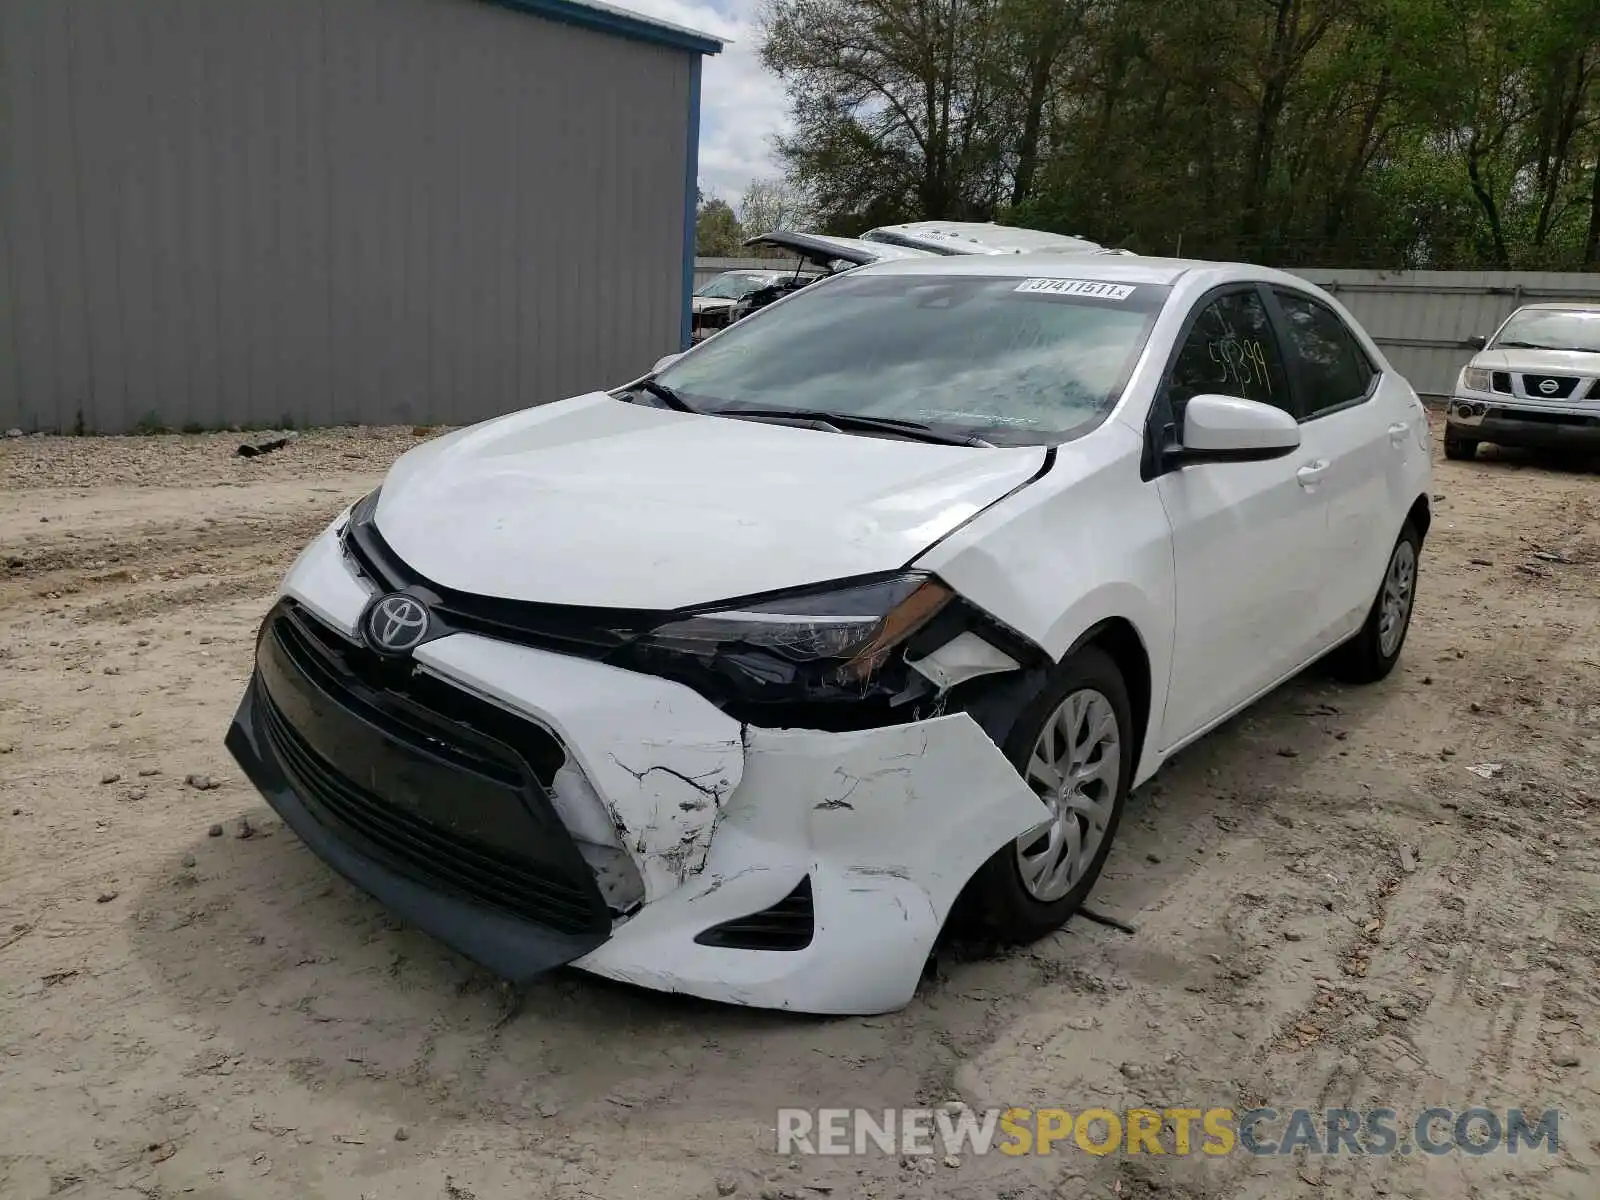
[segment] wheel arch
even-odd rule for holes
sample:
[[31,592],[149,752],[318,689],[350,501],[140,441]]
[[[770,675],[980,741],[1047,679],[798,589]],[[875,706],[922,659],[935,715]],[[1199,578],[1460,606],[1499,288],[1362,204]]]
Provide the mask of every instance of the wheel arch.
[[1421,539],[1425,541],[1431,522],[1431,509],[1429,496],[1425,493],[1417,497],[1408,511],[1406,520],[1415,526]]
[[1086,647],[1093,646],[1105,652],[1117,666],[1127,689],[1134,727],[1132,760],[1136,776],[1143,761],[1148,736],[1153,719],[1153,683],[1150,657],[1143,638],[1132,621],[1123,616],[1112,616],[1097,621],[1076,638],[1061,657],[1061,662]]

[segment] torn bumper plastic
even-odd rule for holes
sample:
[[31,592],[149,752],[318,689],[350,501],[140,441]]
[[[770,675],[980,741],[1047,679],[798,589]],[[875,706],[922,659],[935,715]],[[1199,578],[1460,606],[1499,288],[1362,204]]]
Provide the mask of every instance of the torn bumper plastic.
[[[431,726],[412,747],[369,706],[389,704],[388,692],[329,698],[315,681],[296,680],[264,637],[256,674],[229,735],[229,747],[267,799],[317,854],[404,917],[507,978],[521,981],[562,963],[637,985],[748,1005],[837,1014],[891,1011],[911,999],[931,947],[960,890],[987,857],[1045,817],[1044,807],[983,731],[965,714],[849,733],[743,727],[690,689],[664,679],[460,632],[420,646],[412,657],[434,706],[422,719],[454,720],[459,696],[465,729],[494,736],[442,769],[453,739]],[[284,582],[286,605],[338,655],[341,638],[357,653],[355,627],[370,593],[355,576],[330,531],[308,547]],[[629,880],[619,885],[596,866],[609,854],[625,864]],[[559,747],[560,769],[537,766],[542,738]]]

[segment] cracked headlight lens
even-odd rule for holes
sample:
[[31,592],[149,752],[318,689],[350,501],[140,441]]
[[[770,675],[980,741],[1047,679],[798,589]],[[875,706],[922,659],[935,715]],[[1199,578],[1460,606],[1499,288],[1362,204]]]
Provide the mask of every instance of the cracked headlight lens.
[[880,667],[892,649],[936,614],[953,596],[949,588],[928,574],[910,572],[867,583],[843,586],[833,590],[801,594],[683,618],[656,628],[645,640],[651,648],[688,655],[708,665],[720,655],[749,651],[763,652],[791,664],[833,664],[839,682],[866,680]]

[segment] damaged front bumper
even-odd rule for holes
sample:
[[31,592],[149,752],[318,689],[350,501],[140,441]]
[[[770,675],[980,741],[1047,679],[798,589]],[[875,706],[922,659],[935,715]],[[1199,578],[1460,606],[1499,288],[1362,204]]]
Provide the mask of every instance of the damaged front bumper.
[[990,855],[1044,818],[1044,807],[979,726],[964,714],[846,733],[742,726],[686,686],[652,676],[463,632],[418,647],[407,682],[389,688],[352,670],[356,623],[369,594],[326,533],[298,561],[262,634],[256,672],[229,733],[228,746],[260,791],[314,852],[407,919],[509,980],[525,980],[564,963],[633,984],[747,1005],[836,1014],[891,1011],[909,1001],[939,930],[967,879]]

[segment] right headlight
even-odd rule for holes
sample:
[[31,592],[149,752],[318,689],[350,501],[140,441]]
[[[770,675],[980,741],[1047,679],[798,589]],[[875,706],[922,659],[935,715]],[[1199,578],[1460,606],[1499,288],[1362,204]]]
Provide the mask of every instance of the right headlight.
[[680,669],[716,676],[752,700],[815,700],[858,695],[869,688],[896,648],[923,627],[952,600],[954,593],[936,578],[921,572],[906,572],[889,577],[689,615],[658,626],[633,645],[668,674],[675,659]]
[[1482,392],[1490,392],[1492,385],[1491,373],[1488,369],[1473,367],[1467,367],[1461,372],[1461,386],[1463,390]]

